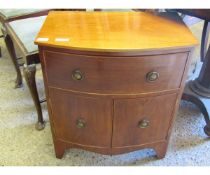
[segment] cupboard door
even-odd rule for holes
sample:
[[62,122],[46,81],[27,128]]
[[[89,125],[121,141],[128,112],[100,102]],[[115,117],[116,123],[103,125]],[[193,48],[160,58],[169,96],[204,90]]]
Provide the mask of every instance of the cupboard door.
[[166,139],[167,133],[170,126],[171,121],[176,100],[178,94],[169,94],[171,95],[166,95],[154,97],[145,98],[127,99],[123,99],[115,100],[114,105],[114,115],[113,130],[113,134],[112,147],[116,147],[135,146],[148,143],[164,140]]
[[50,101],[51,105],[52,115],[52,119],[55,131],[55,134],[58,139],[64,140],[64,141],[87,146],[102,147],[111,147],[112,118],[112,102],[113,101],[101,98],[96,98],[80,96],[64,91],[58,90],[52,89],[54,88],[49,88]]

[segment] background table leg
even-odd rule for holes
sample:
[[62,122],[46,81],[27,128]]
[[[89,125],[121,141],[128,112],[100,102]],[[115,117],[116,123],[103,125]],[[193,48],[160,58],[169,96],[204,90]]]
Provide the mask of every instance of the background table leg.
[[11,59],[16,71],[17,77],[15,83],[15,88],[18,88],[22,86],[22,77],[19,65],[18,64],[17,57],[16,55],[14,46],[12,40],[9,35],[6,34],[5,38],[4,36],[5,43],[10,55]]

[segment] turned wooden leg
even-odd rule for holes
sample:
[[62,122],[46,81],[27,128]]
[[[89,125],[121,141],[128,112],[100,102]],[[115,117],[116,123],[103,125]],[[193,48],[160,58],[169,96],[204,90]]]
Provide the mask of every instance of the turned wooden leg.
[[9,52],[11,59],[16,71],[17,77],[15,83],[15,88],[20,88],[22,85],[22,77],[19,65],[18,64],[18,63],[16,55],[14,46],[12,41],[9,35],[6,34],[4,38],[6,46]]
[[44,129],[45,125],[45,123],[43,119],[42,111],[37,90],[35,77],[36,69],[36,65],[34,64],[32,65],[24,65],[23,70],[25,79],[30,91],[32,97],[35,105],[38,116],[38,120],[35,126],[36,129],[39,130],[40,130]]
[[208,41],[210,29],[210,23],[206,20],[205,20],[202,33],[201,45],[200,54],[202,63],[203,62],[207,51],[208,45]]
[[56,158],[57,158],[61,159],[63,156],[65,152],[65,150],[66,148],[64,143],[60,141],[56,140],[54,142],[54,146]]
[[168,144],[165,142],[166,143],[162,143],[155,146],[154,149],[155,149],[157,158],[160,159],[164,158],[166,154]]

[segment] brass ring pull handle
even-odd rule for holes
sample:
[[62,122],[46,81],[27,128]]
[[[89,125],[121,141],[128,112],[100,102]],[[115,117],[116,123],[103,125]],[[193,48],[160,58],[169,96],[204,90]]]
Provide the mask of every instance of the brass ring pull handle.
[[83,73],[79,70],[77,69],[73,71],[72,72],[72,77],[73,79],[78,81],[83,79],[84,77]]
[[159,77],[159,73],[154,71],[152,71],[148,73],[147,72],[146,79],[148,82],[152,82],[156,81]]
[[147,128],[148,127],[150,122],[148,121],[150,120],[144,119],[142,120],[138,123],[138,127],[141,128]]
[[86,124],[86,122],[84,120],[80,119],[79,118],[76,122],[77,129],[78,128],[85,128]]

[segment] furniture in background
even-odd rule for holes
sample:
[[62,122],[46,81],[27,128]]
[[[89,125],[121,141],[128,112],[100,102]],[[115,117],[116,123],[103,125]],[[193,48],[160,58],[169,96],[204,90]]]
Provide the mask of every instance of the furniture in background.
[[[26,82],[31,94],[37,112],[38,120],[35,126],[36,130],[40,130],[44,129],[45,125],[45,124],[42,113],[41,103],[47,101],[44,99],[40,99],[38,93],[36,85],[36,76],[35,78],[36,70],[36,64],[40,62],[38,48],[34,43],[35,38],[39,31],[46,17],[47,16],[37,16],[37,15],[34,17],[26,18],[4,23],[5,30],[6,32],[5,41],[11,57],[14,62],[16,61],[15,65],[17,65],[17,57],[15,51],[14,44],[16,45],[21,52],[22,57],[23,55],[24,63],[25,63],[23,69],[24,75]],[[18,66],[16,66],[16,69],[18,73],[18,83],[19,85],[20,79],[22,84],[22,79],[20,70]],[[60,9],[63,11],[83,11],[86,9]],[[49,10],[44,12],[48,14]],[[55,11],[59,9],[54,9]]]
[[[25,63],[23,69],[25,79],[31,93],[33,101],[35,105],[38,117],[38,120],[35,126],[37,130],[41,130],[44,128],[45,124],[43,119],[41,106],[41,102],[46,101],[44,100],[39,100],[39,98],[37,90],[35,77],[36,69],[36,63],[40,63],[39,62],[38,48],[33,42],[41,27],[46,17],[47,16],[41,16],[37,17],[33,17],[14,21],[6,23],[5,22],[5,27],[7,35],[6,37],[5,35],[5,42],[10,53],[10,55],[14,61],[17,60],[17,55],[16,57],[15,51],[14,44],[17,45],[17,46],[20,51]],[[20,75],[21,77],[21,73],[18,65],[16,65]],[[21,84],[22,82],[22,77],[21,79]]]
[[74,147],[88,150],[104,154],[118,154],[132,151],[144,148],[152,148],[156,150],[158,158],[163,158],[166,152],[169,139],[175,116],[184,87],[189,65],[191,58],[191,53],[197,41],[178,15],[173,13],[162,13],[156,15],[140,12],[80,12],[76,13],[72,12],[50,12],[39,33],[35,41],[39,46],[40,58],[42,67],[50,121],[56,156],[61,159],[66,149]]
[[[20,69],[18,62],[18,59],[21,59],[19,58],[17,58],[15,51],[13,42],[10,36],[7,32],[5,26],[5,24],[10,22],[22,19],[24,19],[32,17],[47,15],[49,11],[50,10],[44,9],[46,10],[42,9],[0,9],[0,21],[2,24],[2,28],[1,28],[3,35],[0,37],[4,37],[5,42],[14,66],[16,73],[15,89],[16,88],[18,88],[22,86],[22,77]],[[28,28],[32,28],[32,26],[23,26],[27,28],[22,28],[22,32]]]
[[[186,86],[183,94],[182,99],[193,103],[199,108],[203,115],[206,123],[206,126],[204,127],[204,131],[209,137],[210,135],[210,119],[209,121],[210,115],[210,46],[209,48],[208,45],[208,40],[210,25],[209,20],[210,22],[210,10],[208,9],[179,9],[175,11],[192,16],[200,18],[204,20],[204,24],[203,29],[201,43],[201,51],[200,49],[201,60],[203,63],[200,72],[198,76],[195,80],[188,82]],[[207,47],[208,47],[208,51],[207,52]]]
[[210,18],[210,10],[208,9],[176,9],[175,11],[179,12],[183,14],[196,17],[204,20],[203,33],[202,31],[201,46],[200,55],[201,61],[203,61],[207,52],[208,42],[209,32],[210,26],[209,22]]

